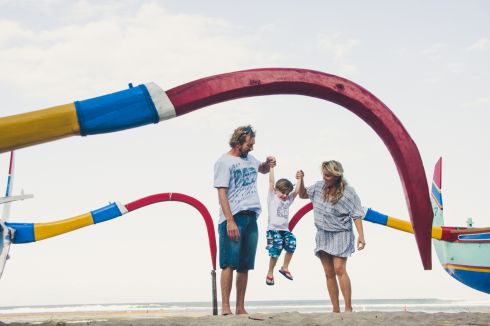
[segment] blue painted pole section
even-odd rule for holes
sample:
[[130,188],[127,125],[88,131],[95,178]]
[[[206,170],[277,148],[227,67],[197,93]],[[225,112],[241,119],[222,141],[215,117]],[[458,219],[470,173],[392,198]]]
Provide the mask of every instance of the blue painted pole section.
[[126,90],[82,101],[77,101],[74,103],[76,108],[78,120],[80,127],[80,132],[81,136],[119,131],[152,123],[159,123],[159,118],[157,110],[153,102],[145,85],[140,85]]
[[12,243],[16,244],[19,243],[26,243],[33,242],[35,241],[34,228],[34,224],[32,223],[12,223],[6,222],[8,223],[4,223],[9,227],[15,229],[15,235],[13,239]]
[[9,175],[7,181],[7,185],[5,195],[5,197],[9,197],[10,193],[11,176],[12,175]]
[[441,192],[437,189],[437,188],[433,183],[432,187],[432,191],[431,191],[433,195],[437,201],[439,203],[441,207],[443,207],[442,196]]
[[95,211],[91,211],[92,217],[94,224],[100,223],[121,216],[122,214],[118,207],[115,203],[112,203]]
[[373,223],[374,223],[382,225],[387,225],[388,217],[389,216],[380,213],[370,208],[369,208],[364,218],[362,219]]
[[490,233],[481,233],[479,234],[464,234],[458,235],[458,239],[461,240],[490,240]]

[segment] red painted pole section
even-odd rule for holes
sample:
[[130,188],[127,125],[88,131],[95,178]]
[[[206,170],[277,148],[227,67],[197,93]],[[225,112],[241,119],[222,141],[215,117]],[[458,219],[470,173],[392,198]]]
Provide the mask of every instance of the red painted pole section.
[[433,176],[433,180],[437,187],[440,189],[442,188],[442,157],[440,157],[435,166]]
[[418,148],[401,123],[391,110],[372,94],[360,86],[344,78],[316,71],[292,68],[267,68],[241,71],[217,75],[201,79],[172,88],[166,92],[175,108],[177,117],[207,106],[225,101],[247,97],[280,94],[293,94],[309,96],[326,100],[344,107],[355,114],[372,127],[385,144],[395,162],[402,184],[421,259],[425,269],[431,269],[431,231],[433,216],[425,172]]
[[214,224],[211,216],[209,212],[205,206],[201,202],[194,198],[190,196],[178,193],[161,193],[142,198],[127,204],[125,206],[129,212],[133,211],[140,208],[153,204],[166,201],[177,201],[182,202],[188,204],[192,206],[198,210],[202,216],[204,220],[206,225],[212,262],[213,270],[216,270],[216,255],[217,251],[215,231]]
[[299,210],[295,213],[295,214],[291,219],[289,223],[289,230],[292,231],[301,218],[313,209],[313,206],[311,202],[304,206]]

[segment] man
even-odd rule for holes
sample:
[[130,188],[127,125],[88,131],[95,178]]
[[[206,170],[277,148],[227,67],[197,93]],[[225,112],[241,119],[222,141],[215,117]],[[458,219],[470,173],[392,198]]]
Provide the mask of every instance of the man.
[[222,311],[223,316],[231,314],[230,300],[233,278],[233,271],[236,270],[236,314],[247,314],[244,303],[248,277],[248,271],[254,268],[255,255],[258,241],[257,218],[261,211],[260,203],[256,185],[257,171],[265,174],[269,172],[270,168],[275,166],[276,162],[274,157],[268,156],[266,161],[262,163],[250,154],[255,143],[255,130],[249,125],[236,128],[229,142],[231,149],[219,158],[214,167],[214,187],[217,188],[220,206],[220,216],[218,230],[219,236],[221,279]]

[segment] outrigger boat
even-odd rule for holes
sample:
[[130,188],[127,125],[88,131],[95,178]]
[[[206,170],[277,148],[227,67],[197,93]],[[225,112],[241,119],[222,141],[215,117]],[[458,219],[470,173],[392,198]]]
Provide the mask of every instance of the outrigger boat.
[[[432,236],[433,242],[439,261],[447,273],[462,283],[474,289],[490,294],[490,227],[478,228],[474,228],[472,219],[468,219],[466,227],[456,227],[444,226],[443,212],[442,187],[442,158],[440,158],[435,166],[431,192],[431,201],[434,213]],[[366,213],[364,220],[383,225],[403,231],[413,233],[413,229],[410,222],[391,217],[369,208]]]

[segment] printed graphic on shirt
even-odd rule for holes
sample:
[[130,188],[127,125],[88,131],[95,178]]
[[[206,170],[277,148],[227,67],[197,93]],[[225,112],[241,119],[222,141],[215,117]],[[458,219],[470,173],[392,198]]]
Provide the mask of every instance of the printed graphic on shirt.
[[288,213],[290,204],[289,200],[287,201],[283,201],[281,200],[277,208],[277,216],[280,217],[288,219]]
[[257,177],[257,172],[255,168],[251,167],[247,167],[241,168],[239,163],[232,165],[231,169],[232,181],[234,184],[236,191],[229,193],[229,201],[232,205],[241,201],[250,196],[254,195],[257,191],[255,185]]
[[244,187],[255,183],[257,177],[257,173],[253,167],[249,167],[241,169],[240,169],[236,167],[238,166],[234,165],[232,167],[232,171],[234,178],[235,183],[235,187]]

